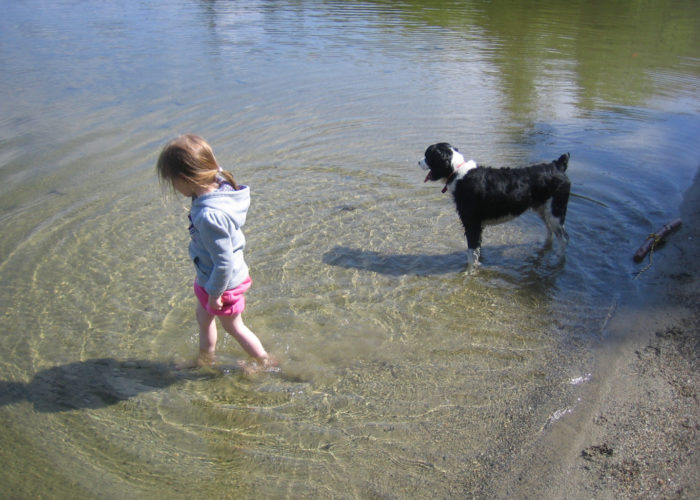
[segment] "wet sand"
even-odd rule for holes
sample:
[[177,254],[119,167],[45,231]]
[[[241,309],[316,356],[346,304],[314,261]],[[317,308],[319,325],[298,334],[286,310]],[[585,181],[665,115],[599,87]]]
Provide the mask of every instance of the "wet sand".
[[526,448],[508,467],[508,478],[495,489],[498,497],[587,499],[640,498],[700,498],[700,409],[698,390],[700,386],[700,285],[700,173],[699,171],[679,210],[683,224],[655,253],[652,267],[638,278],[643,281],[643,299],[626,305],[623,299],[611,315],[601,347],[599,367],[574,410],[559,421]]

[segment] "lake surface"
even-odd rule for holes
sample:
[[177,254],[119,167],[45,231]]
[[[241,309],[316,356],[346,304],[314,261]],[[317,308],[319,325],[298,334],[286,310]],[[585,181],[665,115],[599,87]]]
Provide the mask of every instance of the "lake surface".
[[[251,498],[407,498],[488,495],[520,450],[536,440],[573,407],[596,373],[596,352],[605,347],[607,322],[619,304],[631,304],[655,283],[630,257],[648,234],[678,215],[678,207],[700,164],[700,2],[539,2],[205,1],[101,2],[26,0],[1,2],[0,37],[0,350],[0,480],[5,496],[69,498]],[[220,335],[221,372],[176,372],[174,363],[194,357],[198,346],[188,257],[187,199],[164,196],[153,169],[162,144],[186,131],[208,138],[220,162],[253,191],[245,253],[255,282],[248,295],[246,322],[282,362],[282,372],[247,378],[232,368],[244,354],[234,340]],[[416,166],[427,145],[446,140],[481,164],[512,167],[571,153],[568,173],[577,196],[570,201],[566,227],[572,239],[562,260],[543,250],[544,227],[534,214],[486,230],[479,272],[465,277],[466,245],[452,202]]]

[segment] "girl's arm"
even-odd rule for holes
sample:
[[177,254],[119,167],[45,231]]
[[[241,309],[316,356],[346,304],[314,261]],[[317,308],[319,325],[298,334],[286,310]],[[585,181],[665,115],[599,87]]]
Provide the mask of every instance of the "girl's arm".
[[213,310],[218,311],[222,309],[223,307],[223,303],[222,299],[220,295],[216,297],[209,295],[208,302],[209,307]]
[[[211,299],[220,299],[234,271],[234,250],[230,232],[235,229],[225,215],[213,212],[202,218],[199,230],[199,234],[202,244],[209,254],[213,264],[212,270],[207,283],[203,285]],[[220,309],[220,306],[214,309]]]

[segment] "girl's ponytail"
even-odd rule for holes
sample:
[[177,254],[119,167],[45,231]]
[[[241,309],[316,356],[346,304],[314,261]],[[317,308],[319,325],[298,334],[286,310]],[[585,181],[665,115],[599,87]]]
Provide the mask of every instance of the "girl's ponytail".
[[218,169],[218,175],[219,175],[224,178],[225,181],[232,185],[235,190],[239,190],[240,189],[232,174],[228,171],[224,170],[220,167]]

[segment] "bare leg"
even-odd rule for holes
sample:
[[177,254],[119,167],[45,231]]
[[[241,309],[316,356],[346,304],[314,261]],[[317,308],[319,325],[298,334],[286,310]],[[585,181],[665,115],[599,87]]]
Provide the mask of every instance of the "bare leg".
[[221,317],[222,324],[228,333],[232,335],[246,352],[251,357],[255,359],[254,363],[241,362],[241,367],[244,373],[249,375],[262,370],[270,369],[278,365],[277,360],[268,355],[258,337],[244,324],[241,314],[228,317]]
[[261,361],[267,359],[268,355],[259,339],[243,322],[241,313],[231,316],[222,316],[220,319],[225,330],[235,338],[248,355]]
[[197,302],[196,311],[196,316],[199,327],[199,357],[197,363],[198,366],[212,365],[215,361],[214,356],[217,339],[217,329],[214,315],[205,310],[201,303]]

